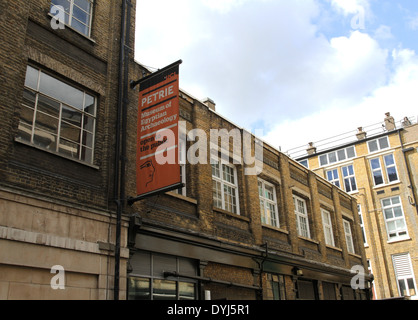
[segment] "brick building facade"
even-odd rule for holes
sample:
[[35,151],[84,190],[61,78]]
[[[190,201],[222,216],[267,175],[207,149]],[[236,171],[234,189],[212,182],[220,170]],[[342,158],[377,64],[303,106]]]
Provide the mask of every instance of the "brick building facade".
[[359,128],[357,133],[351,137],[351,142],[342,143],[337,147],[318,151],[312,144],[308,150],[309,155],[299,157],[298,160],[315,172],[347,192],[356,199],[360,218],[364,244],[370,272],[374,274],[374,299],[384,299],[400,297],[417,298],[416,285],[418,271],[417,252],[418,245],[417,240],[418,233],[417,222],[418,209],[416,204],[417,199],[418,175],[418,125],[407,118],[397,122],[387,113],[383,123],[377,125],[377,129],[370,127],[370,132],[366,132],[363,128]]
[[[202,102],[182,90],[180,97],[180,114],[188,137],[184,143],[185,154],[195,153],[196,139],[189,131],[199,128],[199,139],[208,139],[204,148],[199,150],[202,163],[192,164],[187,161],[182,172],[185,177],[185,189],[151,197],[134,204],[130,209],[132,215],[129,236],[130,254],[128,277],[128,299],[203,299],[208,295],[214,299],[367,299],[370,278],[365,274],[363,289],[353,290],[351,286],[351,267],[359,265],[367,269],[362,243],[355,199],[267,144],[263,144],[262,171],[259,175],[245,175],[246,165],[235,160],[240,158],[242,150],[238,152],[233,150],[233,137],[229,141],[229,149],[221,147],[220,140],[218,153],[210,150],[217,147],[208,141],[213,129],[224,129],[231,134],[237,129],[243,142],[244,130],[218,114],[212,99]],[[325,214],[329,220],[327,232],[331,232],[328,243],[325,239],[323,219]],[[224,163],[210,164],[210,158],[220,159],[223,154],[228,160]],[[134,179],[130,179],[127,193],[134,194],[135,190]],[[134,148],[136,135],[128,135],[128,145]],[[134,162],[132,158],[128,171],[134,171]],[[219,196],[218,182],[222,187],[223,197]],[[257,138],[252,135],[253,153]],[[133,132],[136,122],[132,121]],[[134,154],[133,148],[128,154]],[[229,187],[236,191],[231,193]]]
[[[228,162],[210,164],[210,142],[198,155],[207,162],[182,164],[183,189],[151,197],[128,206],[126,199],[135,195],[135,168],[138,91],[129,89],[127,80],[141,78],[147,70],[133,61],[134,30],[135,1],[52,0],[32,1],[7,1],[0,2],[0,83],[0,269],[0,299],[206,299],[364,299],[368,296],[370,279],[366,274],[359,273],[361,289],[351,288],[353,266],[367,267],[355,199],[277,150],[264,143],[262,158],[263,170],[258,176],[245,174],[247,167],[231,160],[242,157],[242,148],[234,154],[226,148],[211,156],[227,155]],[[195,128],[209,138],[212,129],[237,130],[242,136],[245,131],[218,114],[211,99],[203,103],[182,90],[180,97],[180,113],[185,135]],[[182,145],[186,153],[193,149],[194,141],[190,136]],[[63,289],[55,289],[53,284],[63,285]],[[60,267],[66,274],[60,279]],[[55,21],[57,15],[63,19]]]
[[[117,120],[121,41],[122,10],[125,1],[99,1],[87,0],[73,1],[43,0],[39,1],[5,0],[0,3],[0,216],[0,299],[111,299],[114,293],[115,195],[114,187],[115,167],[115,128]],[[65,290],[51,290],[51,269],[55,266],[63,267],[65,274]],[[121,249],[121,299],[125,296],[127,248]],[[129,1],[132,14],[128,24],[133,35],[135,27],[135,1]],[[127,47],[134,48],[132,38]],[[133,51],[129,55],[133,60]],[[126,227],[121,231],[126,234]]]

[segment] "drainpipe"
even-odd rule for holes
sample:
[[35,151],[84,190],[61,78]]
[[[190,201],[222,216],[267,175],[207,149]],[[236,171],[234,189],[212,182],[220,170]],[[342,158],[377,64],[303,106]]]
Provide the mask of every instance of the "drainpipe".
[[119,73],[118,71],[118,107],[116,128],[115,159],[114,198],[117,206],[116,213],[116,228],[115,251],[114,293],[114,300],[119,300],[120,280],[120,260],[121,238],[121,228],[122,212],[126,204],[125,183],[126,151],[126,132],[127,116],[128,94],[128,78],[129,56],[130,27],[131,11],[132,4],[130,0],[122,0],[120,40]]

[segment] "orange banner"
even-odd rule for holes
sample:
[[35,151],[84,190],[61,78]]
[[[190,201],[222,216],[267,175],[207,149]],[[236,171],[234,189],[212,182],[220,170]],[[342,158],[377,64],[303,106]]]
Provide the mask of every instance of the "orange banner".
[[179,95],[179,63],[168,68],[165,68],[149,76],[140,82],[137,135],[137,161],[136,165],[137,173],[137,192],[138,196],[147,195],[151,195],[155,192],[159,192],[172,187],[181,183],[178,147]]

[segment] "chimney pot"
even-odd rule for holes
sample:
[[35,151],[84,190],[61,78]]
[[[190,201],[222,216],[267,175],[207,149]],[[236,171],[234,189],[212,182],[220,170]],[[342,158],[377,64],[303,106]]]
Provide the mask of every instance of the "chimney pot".
[[211,99],[210,98],[206,98],[204,102],[205,105],[212,110],[215,111],[215,106],[216,106],[215,102]]
[[387,112],[385,113],[386,117],[384,120],[384,125],[387,131],[391,131],[395,129],[396,129],[395,122],[394,118],[390,115],[390,112]]
[[307,150],[308,155],[310,155],[315,154],[317,149],[315,149],[317,148],[313,146],[313,142],[309,142],[309,146]]
[[363,131],[363,128],[362,127],[358,127],[358,133],[356,135],[358,140],[362,140],[366,138],[367,133]]

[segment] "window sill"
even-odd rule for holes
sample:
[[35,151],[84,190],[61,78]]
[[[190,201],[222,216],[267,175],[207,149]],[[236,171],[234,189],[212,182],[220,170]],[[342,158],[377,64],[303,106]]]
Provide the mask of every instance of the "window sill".
[[14,141],[20,144],[28,146],[38,150],[41,151],[48,153],[73,162],[78,163],[85,166],[90,167],[99,171],[100,167],[89,163],[72,158],[64,155],[57,152],[45,149],[37,146],[29,142],[24,141],[17,138],[16,137]]
[[227,215],[234,218],[248,222],[250,221],[250,219],[242,216],[237,213],[233,213],[220,208],[213,207],[213,211],[218,213]]
[[342,249],[331,245],[326,245],[326,248],[341,252],[342,252]]
[[412,240],[409,236],[408,237],[404,237],[396,239],[390,240],[387,241],[388,244],[391,244],[399,242]]
[[183,195],[178,194],[172,191],[170,191],[166,193],[168,195],[175,198],[180,199],[184,201],[188,202],[192,204],[197,205],[197,200]]
[[[64,28],[65,29],[59,29],[62,30],[67,29],[67,28],[79,35],[81,36],[92,43],[92,44],[96,44],[96,41],[94,40],[90,37],[84,34],[72,27],[64,23],[63,22]],[[50,13],[48,13],[48,16],[50,19],[52,23],[52,19],[56,17]],[[54,28],[53,30],[55,30]]]
[[352,253],[348,252],[348,255],[361,259],[362,257],[362,256],[355,253]]
[[265,228],[273,230],[279,232],[287,234],[289,234],[289,231],[286,230],[279,227],[275,227],[267,224],[262,223],[262,227]]
[[319,241],[309,238],[304,237],[302,236],[298,236],[298,238],[303,240],[311,242],[316,244],[319,245]]
[[381,184],[373,187],[373,190],[375,190],[386,187],[392,187],[394,185],[399,184],[402,182],[398,180],[387,184]]

